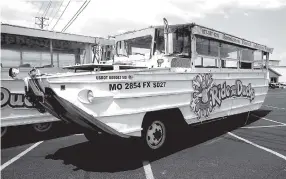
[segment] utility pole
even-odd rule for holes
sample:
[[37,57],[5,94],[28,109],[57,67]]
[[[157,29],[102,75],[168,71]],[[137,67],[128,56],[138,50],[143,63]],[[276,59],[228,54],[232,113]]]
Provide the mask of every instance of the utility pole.
[[35,21],[35,24],[40,26],[41,30],[42,28],[43,30],[44,26],[48,26],[50,24],[44,24],[45,20],[49,20],[49,18],[41,17],[34,17],[40,21],[40,23],[36,23]]

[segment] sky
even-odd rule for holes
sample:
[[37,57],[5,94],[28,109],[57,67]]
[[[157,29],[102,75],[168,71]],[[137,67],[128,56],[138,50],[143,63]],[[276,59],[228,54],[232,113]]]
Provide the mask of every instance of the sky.
[[[272,59],[281,60],[280,65],[286,65],[286,0],[91,0],[89,4],[65,32],[98,37],[105,37],[126,31],[139,29],[154,25],[162,25],[164,16],[170,24],[187,23],[194,22],[198,24],[218,30],[265,45],[274,49],[273,54],[269,57]],[[6,23],[30,27],[39,28],[35,23],[35,17],[44,15],[50,20],[46,20],[46,24],[50,24],[45,29],[58,31],[62,30],[85,1],[81,0],[70,0],[48,1],[1,0],[0,4],[1,10],[1,22]]]

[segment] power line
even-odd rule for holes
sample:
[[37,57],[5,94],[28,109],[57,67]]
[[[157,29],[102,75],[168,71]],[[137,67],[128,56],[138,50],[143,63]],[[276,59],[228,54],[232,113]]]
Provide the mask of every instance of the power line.
[[52,0],[50,0],[48,5],[45,11],[42,16],[45,17],[47,14],[48,10],[49,10],[52,3]]
[[42,4],[39,10],[40,11],[38,11],[36,16],[38,16],[38,15],[40,12],[45,3],[43,1]]
[[85,1],[74,15],[64,27],[61,32],[64,32],[65,31],[67,26],[71,23],[72,19],[73,21],[75,17],[83,7],[87,2],[87,0],[85,0]]
[[54,15],[51,21],[50,20],[50,24],[51,24],[57,14],[62,6],[62,5],[64,1],[65,0],[62,0],[62,1],[58,9]]
[[92,0],[89,0],[86,4],[86,0],[85,2],[80,8],[77,12],[71,19],[63,29],[61,32],[63,32],[70,27],[70,26],[77,18],[83,11],[87,6],[90,2]]
[[61,18],[64,13],[69,5],[71,1],[72,0],[69,0],[69,1],[67,5],[62,13],[55,24],[52,29],[53,30],[55,26],[56,26],[58,22]]

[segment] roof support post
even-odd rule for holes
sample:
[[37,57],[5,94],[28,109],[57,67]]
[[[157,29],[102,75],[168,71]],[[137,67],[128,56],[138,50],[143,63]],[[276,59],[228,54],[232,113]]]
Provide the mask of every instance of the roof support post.
[[20,51],[20,65],[23,65],[23,51],[21,47],[19,53]]
[[92,54],[91,50],[92,52],[91,44],[86,44],[85,47],[86,55],[84,61],[83,59],[83,63],[92,63]]
[[51,66],[53,67],[54,66],[53,63],[53,43],[52,45],[53,42],[51,38],[50,41],[50,47],[51,61]]

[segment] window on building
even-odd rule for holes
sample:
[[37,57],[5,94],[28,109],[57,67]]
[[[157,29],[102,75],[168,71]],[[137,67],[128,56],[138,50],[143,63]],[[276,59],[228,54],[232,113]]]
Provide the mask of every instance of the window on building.
[[1,67],[5,68],[18,67],[19,67],[21,62],[20,61],[20,52],[15,50],[13,50],[1,49]]
[[[68,54],[60,53],[59,56],[59,60],[58,64],[59,62],[59,67],[61,67],[73,65],[75,64],[75,55],[73,54]],[[57,61],[55,58],[54,61]]]
[[[50,53],[31,52],[30,52],[23,52],[22,58],[23,56],[21,67],[41,67],[45,66],[47,67],[51,65],[51,57]],[[57,55],[53,54],[53,62],[56,57],[56,56]]]
[[277,78],[275,77],[271,77],[271,82],[273,83],[277,83]]

